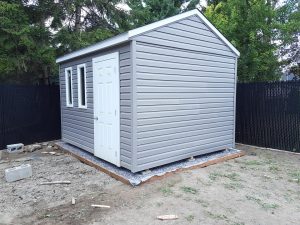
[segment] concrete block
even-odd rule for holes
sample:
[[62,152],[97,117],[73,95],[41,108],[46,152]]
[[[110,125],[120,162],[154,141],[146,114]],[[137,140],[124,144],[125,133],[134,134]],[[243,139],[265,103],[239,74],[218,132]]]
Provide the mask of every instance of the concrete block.
[[30,164],[24,164],[17,167],[9,168],[5,170],[5,177],[7,182],[12,182],[26,178],[31,177],[32,175],[32,168]]
[[24,144],[20,143],[16,144],[7,145],[7,152],[10,153],[23,152],[24,148]]

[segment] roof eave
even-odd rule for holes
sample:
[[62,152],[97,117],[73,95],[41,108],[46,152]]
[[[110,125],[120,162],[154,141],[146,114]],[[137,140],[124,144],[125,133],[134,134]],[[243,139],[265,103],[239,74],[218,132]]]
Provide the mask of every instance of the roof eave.
[[129,41],[128,31],[126,33],[110,38],[101,42],[95,44],[78,50],[65,55],[56,59],[56,63],[61,63],[68,60],[84,55],[92,53],[97,51],[123,43]]
[[58,58],[55,63],[60,63],[74,58],[94,52],[123,43],[130,40],[134,37],[142,34],[171,23],[188,17],[193,15],[197,15],[226,45],[232,50],[234,54],[238,57],[240,56],[240,52],[217,30],[208,20],[198,9],[195,9],[190,11],[159,21],[153,23],[142,27],[131,30],[127,32],[114,37],[95,44],[85,48],[81,49]]

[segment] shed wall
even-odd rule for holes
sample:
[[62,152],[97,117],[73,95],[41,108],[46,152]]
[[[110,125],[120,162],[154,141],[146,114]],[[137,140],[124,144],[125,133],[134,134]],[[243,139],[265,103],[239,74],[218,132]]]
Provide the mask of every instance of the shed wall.
[[[94,152],[94,131],[93,108],[93,83],[92,58],[118,51],[120,60],[119,66],[120,76],[120,141],[121,153],[120,151],[121,165],[122,166],[131,170],[132,156],[132,146],[131,148],[132,130],[131,122],[132,114],[132,74],[130,43],[85,56],[81,58],[71,60],[60,65],[60,77],[61,99],[62,129],[62,140],[65,141],[92,153]],[[87,79],[87,109],[78,108],[77,72],[77,65],[81,64],[86,63]],[[73,107],[67,107],[66,104],[65,68],[67,68],[72,66],[73,94]]]
[[136,96],[135,110],[136,124],[134,128],[135,158],[135,164],[134,171],[138,171],[172,162],[193,156],[215,151],[234,146],[234,128],[235,72],[236,58],[234,53],[205,25],[195,15],[188,18],[135,37],[134,71]]

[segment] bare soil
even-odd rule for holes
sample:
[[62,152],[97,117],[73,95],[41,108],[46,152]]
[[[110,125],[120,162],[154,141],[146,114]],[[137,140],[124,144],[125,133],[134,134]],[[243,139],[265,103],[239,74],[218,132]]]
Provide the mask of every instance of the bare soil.
[[[22,153],[15,155],[5,154],[0,164],[0,224],[39,224],[43,225],[54,224],[82,224],[95,225],[112,224],[116,225],[141,224],[226,224],[234,225],[251,224],[299,224],[300,218],[300,155],[272,151],[244,146],[238,146],[239,149],[244,149],[248,155],[243,157],[207,167],[180,173],[136,187],[128,186],[89,166],[66,154],[58,155],[49,155],[41,153],[44,149],[31,153]],[[33,169],[33,177],[11,183],[7,183],[4,178],[4,169],[30,162]],[[156,217],[165,214],[177,214],[179,219],[171,221],[158,221]],[[72,184],[40,185],[42,181],[70,180]],[[92,208],[91,204],[111,205],[111,209]],[[76,198],[76,205],[71,204],[72,197]]]

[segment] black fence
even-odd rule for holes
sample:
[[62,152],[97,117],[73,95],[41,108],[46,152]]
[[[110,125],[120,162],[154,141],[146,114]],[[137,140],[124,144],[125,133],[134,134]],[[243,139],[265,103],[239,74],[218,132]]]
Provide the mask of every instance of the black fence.
[[7,144],[21,143],[28,144],[44,141],[60,139],[61,135],[60,112],[60,103],[59,86],[31,86],[9,85],[0,85],[0,150],[6,147]]
[[293,81],[289,82],[257,83],[237,84],[237,96],[236,127],[236,141],[241,143],[259,146],[286,150],[291,151],[300,152],[300,81]]

